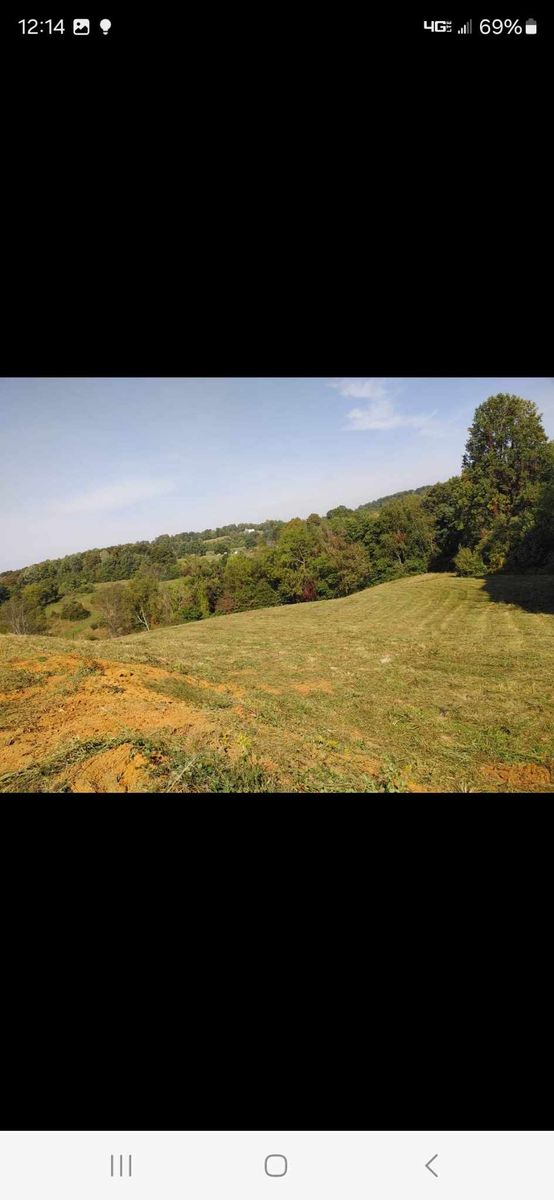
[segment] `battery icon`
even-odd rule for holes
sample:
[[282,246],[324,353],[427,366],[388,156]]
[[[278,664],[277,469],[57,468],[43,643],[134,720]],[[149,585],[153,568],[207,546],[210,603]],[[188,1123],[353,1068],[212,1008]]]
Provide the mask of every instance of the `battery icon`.
[[525,34],[537,34],[537,22],[533,19],[527,19],[525,25]]

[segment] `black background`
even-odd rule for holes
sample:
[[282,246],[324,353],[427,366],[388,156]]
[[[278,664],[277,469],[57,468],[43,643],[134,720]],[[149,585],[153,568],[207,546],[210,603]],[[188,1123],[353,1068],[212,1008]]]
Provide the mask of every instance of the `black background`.
[[423,19],[445,13],[364,14],[357,8],[301,16],[292,8],[251,11],[142,12],[119,4],[107,36],[95,25],[107,9],[88,4],[94,32],[90,38],[74,38],[67,15],[65,35],[21,36],[16,22],[21,10],[1,12],[4,161],[5,373],[132,373],[365,373],[370,350],[373,373],[548,373],[541,284],[551,233],[542,216],[547,204],[549,83],[552,63],[552,15],[536,10],[538,36],[493,35],[469,37],[423,33]]

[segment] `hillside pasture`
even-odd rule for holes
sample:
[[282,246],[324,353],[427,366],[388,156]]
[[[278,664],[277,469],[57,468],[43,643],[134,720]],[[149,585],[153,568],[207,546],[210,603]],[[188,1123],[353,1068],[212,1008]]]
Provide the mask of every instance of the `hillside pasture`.
[[4,636],[0,638],[0,791],[43,792],[203,792],[495,792],[554,793],[554,617],[552,613],[553,576],[498,579],[492,595],[484,580],[429,573],[386,583],[340,599],[243,612],[93,643],[52,638]]

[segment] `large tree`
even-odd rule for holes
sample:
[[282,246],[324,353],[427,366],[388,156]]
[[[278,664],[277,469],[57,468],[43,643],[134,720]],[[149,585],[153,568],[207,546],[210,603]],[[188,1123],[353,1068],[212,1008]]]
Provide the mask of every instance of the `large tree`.
[[549,463],[548,441],[536,404],[515,395],[503,393],[490,397],[477,408],[470,428],[463,461],[462,479],[470,483],[464,514],[464,543],[479,550],[491,569],[500,569],[514,546],[523,539],[532,525],[542,486],[547,476]]
[[513,501],[517,499],[526,482],[540,480],[548,463],[548,441],[536,403],[514,395],[501,393],[488,398],[476,409],[463,458],[463,469],[471,471],[474,475],[483,474]]

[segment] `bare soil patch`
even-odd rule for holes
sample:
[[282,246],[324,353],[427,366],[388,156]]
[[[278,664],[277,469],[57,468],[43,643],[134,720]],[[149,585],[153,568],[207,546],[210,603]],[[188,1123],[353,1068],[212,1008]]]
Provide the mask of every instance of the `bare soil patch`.
[[329,694],[333,692],[333,689],[330,683],[326,680],[318,680],[309,683],[297,684],[292,685],[292,690],[302,695],[309,695],[313,693],[325,693]]
[[140,752],[134,752],[131,744],[126,743],[94,755],[84,764],[79,764],[63,775],[63,781],[69,784],[71,791],[79,793],[116,793],[141,792],[145,790],[148,780],[148,761]]
[[126,729],[146,733],[166,728],[174,734],[206,733],[212,728],[212,722],[201,709],[152,690],[152,684],[174,678],[173,673],[149,666],[124,664],[100,659],[88,660],[78,656],[51,656],[45,666],[33,659],[12,664],[38,673],[53,671],[43,686],[36,690],[37,702],[29,708],[29,689],[9,693],[7,698],[13,724],[0,735],[0,771],[13,772],[54,754],[65,742],[112,737]]
[[504,782],[517,787],[524,791],[528,785],[533,787],[551,783],[553,779],[552,770],[546,766],[541,766],[532,763],[528,764],[523,763],[511,764],[492,763],[484,766],[483,771],[484,776],[491,780]]

